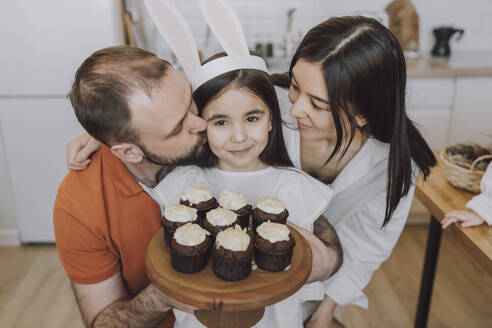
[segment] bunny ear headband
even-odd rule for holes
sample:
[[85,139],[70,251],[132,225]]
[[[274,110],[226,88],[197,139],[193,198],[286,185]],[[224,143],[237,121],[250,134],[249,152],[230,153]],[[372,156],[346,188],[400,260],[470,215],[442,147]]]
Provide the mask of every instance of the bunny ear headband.
[[215,59],[201,66],[198,55],[198,51],[190,30],[183,17],[173,3],[168,0],[145,0],[146,7],[157,28],[181,63],[194,91],[198,89],[201,85],[213,78],[225,73],[238,69],[257,69],[268,73],[265,61],[260,57],[250,55],[244,33],[239,21],[231,7],[224,0],[199,0],[199,5],[207,23],[227,54],[227,56]]

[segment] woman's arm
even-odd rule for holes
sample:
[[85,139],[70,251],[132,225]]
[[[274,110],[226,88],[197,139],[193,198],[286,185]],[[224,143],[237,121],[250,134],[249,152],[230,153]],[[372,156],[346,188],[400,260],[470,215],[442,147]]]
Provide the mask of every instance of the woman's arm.
[[371,279],[373,274],[390,255],[400,236],[406,221],[416,185],[412,185],[406,197],[402,198],[389,223],[382,229],[382,224],[385,211],[385,192],[381,192],[366,203],[354,214],[339,221],[335,227],[343,249],[343,264],[336,274],[324,282],[325,292],[333,301],[340,305],[354,304],[366,308],[368,303],[366,298],[362,291],[367,285]]

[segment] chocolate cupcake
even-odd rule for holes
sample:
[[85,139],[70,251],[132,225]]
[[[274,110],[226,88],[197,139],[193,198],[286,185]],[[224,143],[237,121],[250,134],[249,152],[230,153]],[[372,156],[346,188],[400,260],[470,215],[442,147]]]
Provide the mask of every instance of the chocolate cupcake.
[[218,207],[207,212],[206,216],[202,223],[202,226],[211,233],[214,238],[220,231],[222,231],[233,226],[238,223],[238,218],[237,214],[232,211],[228,209]]
[[240,225],[236,225],[218,233],[216,238],[215,245],[213,248],[213,271],[221,279],[229,281],[237,281],[246,278],[252,271],[251,265],[253,253],[253,245],[250,237],[245,229],[241,229]]
[[165,206],[164,214],[162,219],[161,224],[164,229],[164,237],[167,244],[169,245],[174,233],[178,227],[190,222],[196,222],[198,217],[196,209],[184,205],[178,204],[174,204]]
[[200,271],[207,265],[211,241],[209,232],[198,225],[193,223],[186,223],[186,224],[177,228],[172,239],[170,244],[171,262],[173,267],[178,271],[184,273],[192,273]]
[[254,240],[255,256],[255,261],[259,268],[273,272],[283,271],[291,262],[292,255],[295,244],[295,239],[286,225],[272,222],[265,222],[258,226]]
[[287,222],[287,218],[289,214],[284,203],[280,200],[276,198],[268,196],[265,196],[256,202],[253,208],[252,213],[252,217],[253,231],[256,232],[256,228],[261,224],[268,221],[284,224]]
[[204,187],[196,186],[192,186],[184,191],[181,195],[180,200],[180,204],[181,204],[197,209],[198,213],[198,216],[202,221],[205,217],[206,213],[212,209],[219,207],[217,201],[213,196],[212,190],[208,188]]
[[220,194],[219,201],[219,206],[226,208],[233,211],[238,215],[239,225],[243,228],[249,228],[249,221],[251,209],[251,206],[248,202],[247,197],[243,194],[239,192],[225,190]]

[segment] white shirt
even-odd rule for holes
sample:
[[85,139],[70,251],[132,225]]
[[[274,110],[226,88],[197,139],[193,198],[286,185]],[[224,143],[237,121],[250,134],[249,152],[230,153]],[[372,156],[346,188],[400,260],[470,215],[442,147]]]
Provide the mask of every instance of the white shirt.
[[[292,168],[279,168],[269,167],[261,170],[246,172],[236,172],[226,171],[215,168],[202,168],[195,166],[186,166],[177,168],[167,175],[153,190],[159,204],[164,205],[178,203],[182,192],[187,188],[193,185],[197,185],[210,188],[217,199],[223,190],[237,191],[246,195],[250,204],[253,204],[263,196],[273,196],[283,201],[289,213],[288,221],[300,226],[312,232],[314,222],[326,209],[333,196],[333,192],[330,187],[311,177],[302,171]],[[264,316],[254,327],[270,328],[275,327],[289,327],[302,328],[304,314],[301,307],[302,303],[311,300],[322,300],[324,296],[324,290],[322,282],[316,282],[304,286],[296,293],[276,304],[266,307]],[[193,315],[174,309],[176,320],[175,327],[204,327]]]
[[488,166],[486,171],[481,180],[480,184],[481,190],[481,194],[473,197],[466,205],[467,208],[471,209],[479,215],[490,225],[492,225],[492,161]]
[[[404,227],[410,208],[419,171],[414,169],[412,184],[407,196],[401,199],[390,220],[382,230],[386,204],[386,197],[387,165],[389,154],[389,145],[380,142],[373,138],[369,138],[360,150],[341,171],[331,185],[335,195],[324,213],[325,218],[333,225],[340,239],[344,255],[342,267],[334,276],[324,282],[325,293],[339,305],[353,304],[366,308],[368,307],[368,300],[362,291],[369,282],[373,274],[390,255]],[[286,89],[276,88],[282,115],[284,121],[283,134],[289,155],[295,167],[300,168],[300,134],[296,128],[295,119],[290,114],[290,105]]]

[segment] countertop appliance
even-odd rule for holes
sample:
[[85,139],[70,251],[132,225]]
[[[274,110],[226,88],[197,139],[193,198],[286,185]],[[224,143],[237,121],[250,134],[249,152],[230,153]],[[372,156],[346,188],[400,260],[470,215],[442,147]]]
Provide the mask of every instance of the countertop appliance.
[[433,47],[431,52],[432,56],[437,57],[449,57],[451,53],[449,42],[452,36],[456,33],[458,33],[456,40],[460,40],[464,33],[463,29],[451,27],[439,27],[432,30],[435,37],[435,43]]

